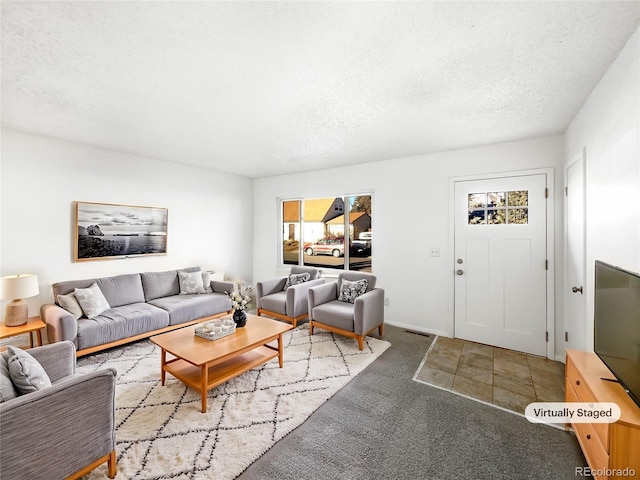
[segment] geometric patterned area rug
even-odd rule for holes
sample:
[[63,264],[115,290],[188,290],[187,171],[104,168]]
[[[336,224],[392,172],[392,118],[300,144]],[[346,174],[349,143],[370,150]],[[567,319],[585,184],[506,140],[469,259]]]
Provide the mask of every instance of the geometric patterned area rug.
[[[160,385],[160,349],[149,339],[77,359],[77,373],[85,373],[109,366],[117,369],[116,408],[117,479],[211,479],[222,480],[235,478],[275,443],[302,423],[317,409],[388,348],[391,343],[366,336],[364,351],[359,351],[355,340],[318,329],[310,337],[307,323],[284,334],[284,367],[280,369],[276,358],[208,391],[207,413],[201,413],[200,395],[167,373],[165,386]],[[93,480],[107,478],[106,466],[102,465],[84,478]]]

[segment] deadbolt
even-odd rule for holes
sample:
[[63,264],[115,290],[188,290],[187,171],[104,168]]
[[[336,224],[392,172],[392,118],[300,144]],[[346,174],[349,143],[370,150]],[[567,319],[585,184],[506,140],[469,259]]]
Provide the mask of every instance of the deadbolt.
[[456,275],[460,276],[464,274],[462,273],[464,273],[462,269],[459,269],[455,271]]
[[578,293],[578,292],[582,294],[583,292],[583,288],[582,286],[578,287],[574,286],[572,288],[572,292],[574,293]]
[[464,261],[460,258],[458,258],[457,261],[458,264],[462,264],[463,262]]

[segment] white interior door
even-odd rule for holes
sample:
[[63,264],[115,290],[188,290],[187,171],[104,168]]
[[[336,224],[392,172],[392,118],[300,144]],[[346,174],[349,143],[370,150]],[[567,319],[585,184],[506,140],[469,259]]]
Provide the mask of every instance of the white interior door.
[[542,356],[546,356],[546,301],[546,174],[529,175],[455,182],[455,333],[455,337]]
[[584,286],[585,262],[585,191],[584,187],[585,175],[584,157],[580,155],[567,166],[565,174],[566,181],[565,200],[566,222],[566,267],[565,302],[566,348],[584,350],[586,346],[586,310]]

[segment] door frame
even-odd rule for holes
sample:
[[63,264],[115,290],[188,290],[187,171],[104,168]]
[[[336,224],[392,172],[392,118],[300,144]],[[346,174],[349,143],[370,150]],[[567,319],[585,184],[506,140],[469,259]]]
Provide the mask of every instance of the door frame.
[[455,330],[455,183],[465,181],[484,180],[509,177],[528,176],[542,174],[546,175],[548,195],[546,205],[546,249],[548,264],[546,279],[546,299],[547,303],[546,314],[546,330],[548,334],[548,340],[546,344],[546,358],[556,360],[555,335],[555,251],[555,181],[553,168],[536,169],[500,172],[472,175],[449,177],[449,258],[450,266],[449,290],[451,294],[449,300],[449,315],[447,329],[448,335],[453,338]]
[[[582,162],[582,188],[583,186],[582,199],[583,208],[582,217],[582,232],[583,236],[582,241],[583,245],[582,258],[582,263],[583,275],[582,284],[584,291],[582,297],[583,304],[582,308],[586,322],[587,307],[586,302],[587,277],[586,246],[587,209],[586,198],[586,183],[587,151],[585,146],[579,153],[574,155],[564,164],[563,190],[567,188],[568,180],[568,171],[571,166],[578,162]],[[568,231],[568,198],[565,190],[563,196],[564,250],[563,274],[564,280],[563,295],[561,296],[563,304],[563,321],[564,331],[567,332],[569,313],[569,291],[571,288],[571,282],[569,278],[568,271],[569,266],[568,259],[569,246]],[[586,349],[587,341],[587,329],[585,323],[585,327],[581,341],[581,349]],[[566,350],[566,342],[563,343]]]

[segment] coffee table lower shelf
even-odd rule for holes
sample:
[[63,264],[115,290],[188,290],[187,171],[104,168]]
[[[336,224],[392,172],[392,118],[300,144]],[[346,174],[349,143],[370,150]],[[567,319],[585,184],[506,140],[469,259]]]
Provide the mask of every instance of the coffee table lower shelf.
[[170,374],[191,388],[201,393],[202,399],[202,412],[206,414],[206,399],[208,390],[268,361],[279,356],[278,349],[265,345],[221,361],[213,362],[198,366],[192,364],[180,358],[168,360],[163,364],[162,383],[164,385],[165,372]]

